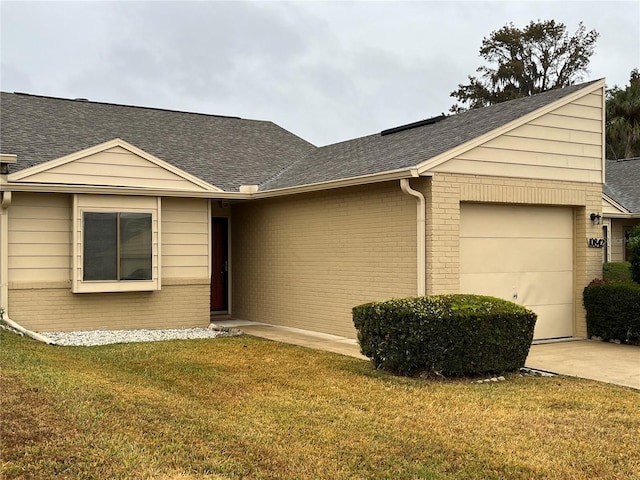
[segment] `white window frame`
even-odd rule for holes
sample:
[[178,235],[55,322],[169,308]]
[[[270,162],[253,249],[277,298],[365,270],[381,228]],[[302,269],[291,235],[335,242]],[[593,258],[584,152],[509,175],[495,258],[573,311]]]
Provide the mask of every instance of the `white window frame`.
[[[72,293],[136,292],[161,290],[161,265],[160,244],[161,232],[160,225],[161,197],[144,197],[93,195],[85,195],[75,194],[73,201],[73,240]],[[152,218],[152,278],[148,280],[84,280],[84,213],[139,213],[150,214]]]

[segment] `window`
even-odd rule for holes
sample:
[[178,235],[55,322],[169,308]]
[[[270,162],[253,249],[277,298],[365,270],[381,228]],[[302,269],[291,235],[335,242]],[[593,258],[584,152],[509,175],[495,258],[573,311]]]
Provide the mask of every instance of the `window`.
[[72,270],[72,293],[130,292],[153,291],[161,289],[160,217],[161,207],[161,199],[157,197],[75,194],[74,199],[74,232]]
[[152,280],[152,215],[148,213],[110,213],[84,212],[83,217],[84,250],[83,255],[83,281],[121,281]]

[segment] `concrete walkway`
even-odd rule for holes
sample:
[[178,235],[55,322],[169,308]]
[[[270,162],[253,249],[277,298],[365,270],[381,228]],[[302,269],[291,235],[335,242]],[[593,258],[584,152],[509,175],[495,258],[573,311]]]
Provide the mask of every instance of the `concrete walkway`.
[[[571,340],[569,341],[533,344],[526,362],[527,367],[552,373],[589,379],[640,389],[640,347],[585,340]],[[214,322],[221,326],[237,328],[250,335],[290,344],[328,351],[367,360],[361,353],[357,340],[338,336],[305,330],[240,320],[223,320]]]
[[561,342],[534,344],[531,348],[527,359],[526,366],[532,368],[569,376],[572,376],[630,387],[640,390],[640,346],[621,345],[605,342],[585,340],[574,340]]
[[292,344],[331,352],[368,360],[368,358],[362,355],[357,340],[339,336],[295,328],[279,326],[255,322],[238,320],[225,320],[221,321],[213,321],[216,325],[233,328],[237,328],[250,335],[284,343]]

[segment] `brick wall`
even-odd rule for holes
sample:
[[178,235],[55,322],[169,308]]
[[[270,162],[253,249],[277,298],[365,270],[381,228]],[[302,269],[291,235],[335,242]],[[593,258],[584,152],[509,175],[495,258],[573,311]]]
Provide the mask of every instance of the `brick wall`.
[[459,239],[460,202],[487,202],[491,203],[572,206],[575,212],[574,297],[575,314],[574,323],[575,336],[586,337],[585,313],[582,303],[582,290],[592,279],[601,277],[601,250],[587,247],[587,239],[591,237],[602,237],[601,226],[592,226],[589,213],[602,211],[601,185],[597,183],[578,183],[452,174],[436,174],[431,180],[431,184],[427,191],[429,195],[427,207],[427,295],[459,292],[459,254],[460,250]]
[[69,285],[65,288],[22,288],[9,290],[9,309],[12,319],[27,329],[44,332],[53,331],[136,329],[141,328],[151,329],[172,328],[205,327],[209,324],[209,300],[210,290],[208,284],[194,285],[163,285],[162,291],[146,292],[88,294],[72,294]]
[[351,317],[351,307],[365,302],[416,294],[416,200],[401,192],[399,182],[382,183],[232,205],[232,267],[233,317],[355,337]]

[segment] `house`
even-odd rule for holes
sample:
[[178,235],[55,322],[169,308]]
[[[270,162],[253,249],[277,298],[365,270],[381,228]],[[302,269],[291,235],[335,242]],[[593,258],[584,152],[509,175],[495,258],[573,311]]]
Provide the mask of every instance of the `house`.
[[640,223],[640,157],[620,160],[606,160],[605,165],[605,183],[603,187],[603,199],[602,203],[603,217],[603,237],[607,240],[603,258],[605,262],[617,262],[628,261],[629,252],[626,246],[631,230]]
[[590,217],[601,214],[604,152],[604,79],[450,116],[435,117],[333,145],[316,147],[270,122],[2,92],[1,115],[0,304],[12,320],[33,331],[207,326],[212,311],[238,318],[355,337],[350,308],[360,303],[393,297],[464,292],[494,295],[528,306],[539,314],[535,338],[586,337],[582,288],[601,273],[602,249],[588,239],[601,238],[602,230]]

